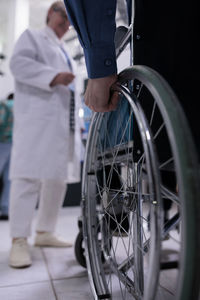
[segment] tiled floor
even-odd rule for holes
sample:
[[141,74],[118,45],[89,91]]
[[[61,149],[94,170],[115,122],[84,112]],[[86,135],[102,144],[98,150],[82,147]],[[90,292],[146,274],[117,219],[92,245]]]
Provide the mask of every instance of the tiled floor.
[[[74,247],[61,249],[51,248],[40,248],[32,246],[31,249],[33,264],[30,268],[20,269],[13,269],[8,266],[8,256],[11,242],[10,242],[8,222],[6,221],[0,221],[0,299],[13,300],[93,300],[87,276],[86,270],[77,263],[74,253]],[[57,230],[58,233],[70,241],[74,243],[79,231],[77,223],[81,212],[79,207],[64,207],[60,212]],[[170,238],[170,241],[166,241],[165,248],[165,256],[167,257],[176,254],[176,244]],[[168,272],[164,271],[164,279],[169,286],[174,283],[174,279],[177,275],[173,272]],[[34,234],[35,220],[34,218],[33,227],[33,235],[29,241],[31,245],[33,244]],[[161,299],[168,300],[174,299],[169,296],[163,298]],[[176,241],[176,232],[174,237]],[[174,251],[172,251],[174,246],[175,246]]]
[[[92,299],[89,285],[86,270],[79,265],[76,260],[74,254],[74,248],[57,249],[53,248],[45,248],[31,247],[31,249],[33,264],[30,268],[20,269],[13,269],[8,266],[8,258],[10,246],[9,229],[7,221],[0,221],[0,235],[1,239],[0,246],[0,299],[13,300],[74,300],[86,300]],[[57,229],[58,233],[70,241],[74,242],[78,232],[77,220],[80,213],[80,207],[68,207],[61,210]],[[30,238],[30,244],[33,244],[35,222],[33,222],[33,237]]]

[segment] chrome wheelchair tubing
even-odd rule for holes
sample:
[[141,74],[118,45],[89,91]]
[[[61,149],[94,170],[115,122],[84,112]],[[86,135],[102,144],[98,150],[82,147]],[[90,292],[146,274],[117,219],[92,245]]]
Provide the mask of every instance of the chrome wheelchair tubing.
[[[102,283],[102,277],[97,276],[99,273],[104,272],[102,266],[98,269],[96,274],[96,278],[99,278],[98,282],[94,282],[92,278],[93,276],[91,270],[96,270],[96,266],[95,268],[92,266],[93,262],[90,258],[90,252],[91,248],[90,248],[88,236],[89,234],[88,230],[88,226],[93,226],[91,223],[87,224],[88,218],[88,212],[85,205],[86,197],[90,197],[90,193],[91,191],[87,189],[87,185],[85,181],[87,176],[83,176],[82,185],[82,204],[81,202],[82,210],[82,215],[86,217],[83,218],[83,231],[86,247],[85,246],[87,268],[90,285],[92,291],[95,296],[95,300],[99,300],[99,294],[95,291],[101,291],[101,295],[103,295],[108,298],[101,298],[104,299],[110,299],[110,295],[108,289],[105,289],[106,285],[107,284],[103,281]],[[94,145],[95,141],[91,138],[94,136],[94,132],[98,130],[97,127],[98,129],[99,118],[101,118],[101,114],[97,113],[93,113],[92,119],[91,122],[94,126],[90,126],[89,132],[88,135],[88,140],[93,141],[91,144],[87,143],[86,146],[86,154],[83,167],[83,174],[87,174],[91,179],[93,175],[94,177],[94,171],[93,166],[90,162],[92,161],[90,156],[88,156],[88,155],[94,147]],[[99,254],[95,253],[96,257]]]
[[[154,187],[150,193],[156,195],[156,201],[154,198],[154,203],[156,208],[156,204],[161,202],[161,198],[159,189],[155,187],[159,186],[158,166],[157,165],[155,155],[155,150],[152,149],[153,145],[151,141],[151,135],[150,130],[147,129],[148,125],[143,114],[140,106],[136,99],[132,99],[130,94],[126,88],[117,86],[117,90],[124,94],[124,95],[129,102],[131,106],[134,111],[136,116],[138,116],[138,122],[140,125],[141,135],[143,136],[144,146],[146,152],[148,169],[151,174],[151,179],[154,183]],[[156,263],[159,256],[160,243],[159,236],[161,236],[161,218],[156,220],[157,222],[153,228],[157,232],[153,235],[155,238],[153,242],[152,242],[150,250],[151,264],[151,270],[152,276],[148,276],[150,278],[154,277],[154,281],[149,282],[149,286],[155,285],[157,281],[158,271],[159,267],[158,263]],[[133,290],[133,286],[129,285],[129,290],[136,298],[138,294],[142,295],[144,293],[142,284],[138,288],[135,283]],[[123,273],[118,274],[120,269],[113,265],[112,270],[119,276],[121,280],[124,284],[128,285],[127,280],[124,279]],[[101,115],[95,114],[93,118],[96,122],[96,130],[98,131],[101,121]],[[101,282],[99,283],[95,293],[102,295],[109,294],[103,290]],[[140,240],[140,245],[139,247],[136,241],[135,245],[135,252],[137,253],[137,257],[141,256],[141,251],[138,251],[138,248],[141,249],[143,246]],[[139,273],[134,276],[140,277],[144,277],[143,271],[139,264],[137,268],[137,273]],[[88,164],[88,169],[91,177],[93,173],[93,166],[88,162],[88,158],[86,156],[86,164]],[[93,131],[91,128],[90,134],[90,138],[92,135],[92,142],[90,146],[93,150],[95,142],[93,139]],[[87,227],[91,227],[94,225],[88,223],[85,229],[87,231]],[[150,295],[151,291],[147,288],[146,294]],[[91,260],[89,259],[88,267],[91,268]],[[91,237],[91,241],[95,242],[95,237]],[[87,250],[88,256],[92,255],[88,251]],[[89,159],[90,163],[92,161],[91,156]],[[97,253],[94,254],[94,256],[98,257]],[[86,231],[86,236],[90,233]],[[89,198],[89,191],[87,191],[88,196]],[[154,295],[150,298],[153,299]],[[157,223],[159,219],[160,223]],[[92,245],[88,245],[89,248]],[[95,249],[95,246],[91,248]],[[99,270],[98,272],[104,272]],[[92,285],[94,289],[94,284],[92,284]],[[142,259],[140,257],[140,262]],[[99,263],[97,261],[96,265]],[[150,155],[147,153],[151,153]]]
[[[95,197],[99,196],[104,197],[101,191],[95,191],[95,185],[98,185],[97,172],[107,166],[115,164],[129,164],[133,158],[132,150],[135,146],[130,143],[117,145],[110,148],[106,147],[99,151],[97,146],[102,122],[104,122],[104,113],[94,113],[89,133],[86,151],[87,155],[84,164],[82,194],[83,226],[86,248],[86,258],[90,283],[95,299],[111,299],[113,291],[109,289],[106,279],[106,272],[104,264],[109,264],[109,267],[133,297],[138,300],[157,300],[162,298],[154,298],[157,291],[159,274],[162,269],[160,265],[161,245],[161,239],[166,237],[174,227],[181,223],[181,250],[178,264],[173,264],[179,267],[178,280],[178,290],[174,300],[187,300],[197,295],[197,285],[193,285],[192,281],[198,281],[199,273],[195,266],[195,262],[199,265],[199,256],[196,249],[199,245],[199,239],[195,240],[198,231],[196,224],[199,214],[198,198],[200,197],[199,186],[199,172],[197,168],[197,161],[195,151],[186,120],[180,106],[177,102],[176,97],[167,84],[155,71],[143,66],[137,66],[127,69],[119,74],[119,83],[113,86],[113,90],[119,92],[129,103],[139,128],[146,160],[144,166],[134,164],[136,177],[143,173],[143,177],[148,180],[150,190],[146,195],[141,192],[141,186],[137,180],[136,191],[128,189],[128,194],[135,198],[134,207],[129,206],[130,214],[134,214],[134,223],[129,224],[135,230],[135,239],[133,247],[133,253],[128,253],[128,257],[118,264],[115,258],[110,257],[110,242],[106,241],[111,237],[104,230],[102,211]],[[173,158],[158,164],[157,153],[157,146],[153,144],[163,127],[160,127],[154,134],[151,129],[151,120],[147,122],[139,97],[144,86],[150,91],[163,119],[163,126],[166,127]],[[142,194],[150,200],[152,210],[151,237],[142,242],[141,213]],[[172,166],[176,176],[178,191],[169,190],[161,181],[160,172]],[[163,226],[162,197],[172,200],[180,212],[173,217]],[[148,280],[144,282],[143,255],[150,254]],[[127,82],[133,82],[137,79],[140,83],[137,91],[133,92],[127,88]],[[127,271],[134,266],[134,281],[127,275]],[[104,209],[109,208],[109,192],[105,192],[105,198],[106,204]],[[125,198],[126,187],[117,193]],[[129,150],[124,153],[127,145]],[[97,237],[100,232],[101,240]],[[190,144],[190,151],[188,151],[188,144]],[[95,211],[98,216],[94,215]]]
[[126,35],[125,33],[124,35],[121,41],[120,42],[120,46],[119,44],[116,48],[116,58],[118,58],[123,51],[130,42],[131,41],[132,29],[132,23],[127,29]]
[[[138,204],[137,216],[135,224],[136,235],[135,250],[135,255],[136,257],[135,262],[136,266],[135,271],[135,275],[139,280],[138,286],[134,286],[140,298],[143,297],[144,300],[151,300],[155,299],[155,288],[157,284],[158,280],[158,276],[159,266],[158,262],[160,259],[160,240],[161,236],[162,224],[163,215],[161,210],[159,211],[160,215],[160,218],[153,221],[157,221],[154,225],[152,234],[153,238],[149,249],[149,253],[151,265],[148,278],[148,282],[146,286],[146,290],[144,292],[144,288],[143,279],[144,275],[141,271],[141,266],[142,262],[141,251],[137,251],[143,248],[141,234],[142,236],[142,232],[137,228],[139,227],[141,211],[140,207],[141,199],[138,199]],[[157,159],[156,154],[156,150],[153,145],[152,138],[152,134],[147,121],[143,112],[143,110],[137,98],[134,97],[126,87],[118,84],[112,88],[122,94],[128,101],[134,112],[137,122],[140,127],[140,132],[142,139],[144,150],[146,154],[147,158],[147,167],[149,176],[149,181],[152,181],[155,189],[150,191],[150,195],[153,195],[151,201],[154,205],[155,210],[157,205],[162,206],[162,202],[159,188],[160,184],[160,179],[158,169]],[[137,174],[142,171],[137,169]],[[121,80],[119,76],[119,84]],[[150,183],[150,189],[152,186]],[[136,285],[137,281],[134,284]],[[140,195],[140,191],[138,194]],[[153,214],[155,214],[154,210]]]

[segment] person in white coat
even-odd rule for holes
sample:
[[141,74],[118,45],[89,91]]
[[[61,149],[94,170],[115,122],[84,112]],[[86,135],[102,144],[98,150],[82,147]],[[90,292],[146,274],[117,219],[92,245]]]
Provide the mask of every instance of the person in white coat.
[[[30,266],[32,262],[27,239],[31,232],[31,223],[36,205],[39,198],[38,220],[37,218],[35,245],[40,246],[67,247],[72,245],[54,234],[59,210],[65,197],[67,184],[80,181],[80,148],[81,138],[78,112],[81,102],[77,88],[74,63],[64,48],[62,38],[69,28],[69,22],[64,5],[60,0],[52,4],[47,13],[47,26],[42,30],[26,30],[17,41],[10,63],[10,67],[15,79],[14,129],[13,134],[13,145],[11,155],[10,177],[11,181],[10,200],[10,228],[12,240],[9,265],[16,268]],[[72,121],[73,128],[70,128],[70,100],[75,100],[72,107],[74,114]]]

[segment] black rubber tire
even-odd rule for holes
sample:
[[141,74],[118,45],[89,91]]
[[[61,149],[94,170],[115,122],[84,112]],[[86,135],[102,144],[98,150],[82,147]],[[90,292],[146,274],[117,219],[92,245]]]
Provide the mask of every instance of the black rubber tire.
[[86,268],[86,261],[85,254],[85,250],[83,246],[83,232],[84,231],[80,230],[77,236],[75,243],[75,256],[77,261],[82,267]]

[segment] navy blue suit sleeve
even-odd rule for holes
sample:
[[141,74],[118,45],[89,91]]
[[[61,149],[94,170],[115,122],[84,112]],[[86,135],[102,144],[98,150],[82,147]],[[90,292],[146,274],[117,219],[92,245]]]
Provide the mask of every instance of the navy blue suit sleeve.
[[68,14],[70,20],[78,34],[79,39],[84,51],[86,64],[87,69],[89,78],[98,78],[108,76],[112,74],[116,74],[117,72],[115,49],[114,40],[114,36],[116,28],[115,20],[116,6],[116,0],[65,0],[65,4]]

